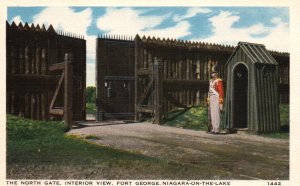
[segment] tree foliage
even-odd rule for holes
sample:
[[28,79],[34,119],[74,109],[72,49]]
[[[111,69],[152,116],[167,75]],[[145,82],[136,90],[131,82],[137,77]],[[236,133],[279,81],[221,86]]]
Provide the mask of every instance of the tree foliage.
[[92,86],[88,86],[86,89],[86,102],[89,103],[95,103],[96,101],[96,87]]

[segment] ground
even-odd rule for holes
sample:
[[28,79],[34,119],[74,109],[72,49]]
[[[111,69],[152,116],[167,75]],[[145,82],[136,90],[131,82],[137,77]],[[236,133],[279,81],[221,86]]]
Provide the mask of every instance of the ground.
[[69,131],[67,135],[78,135],[93,143],[140,154],[170,161],[176,162],[182,165],[189,165],[202,170],[203,176],[199,175],[202,179],[268,179],[272,180],[277,179],[289,179],[289,139],[276,139],[253,135],[240,131],[236,134],[216,135],[208,134],[204,131],[198,131],[151,124],[146,122],[140,123],[128,123],[121,121],[110,121],[108,122],[90,122],[80,123],[80,127],[75,128]]

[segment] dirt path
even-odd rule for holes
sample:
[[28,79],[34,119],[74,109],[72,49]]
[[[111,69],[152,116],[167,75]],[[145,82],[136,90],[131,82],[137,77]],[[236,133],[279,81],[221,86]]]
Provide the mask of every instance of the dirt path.
[[[234,177],[227,179],[289,179],[289,140],[274,139],[238,132],[237,134],[223,135],[212,135],[202,131],[197,131],[150,124],[151,123],[125,123],[121,121],[111,121],[99,123],[94,122],[84,123],[80,124],[84,127],[72,129],[68,134],[75,134],[84,137],[91,135],[98,137],[89,139],[96,143],[114,148],[140,153],[145,155],[169,160],[185,164],[190,164],[194,166],[200,166],[204,169],[214,170],[222,172],[230,172]],[[216,180],[219,174],[216,171]]]

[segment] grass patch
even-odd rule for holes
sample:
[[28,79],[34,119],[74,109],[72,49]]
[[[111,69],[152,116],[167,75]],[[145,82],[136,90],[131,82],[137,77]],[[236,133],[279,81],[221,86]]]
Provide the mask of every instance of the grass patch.
[[280,104],[279,107],[280,115],[280,119],[281,127],[284,129],[288,128],[286,127],[289,126],[289,105],[287,104]]
[[200,130],[206,130],[207,128],[208,121],[207,112],[207,107],[197,106],[195,107],[188,108],[182,109],[178,108],[166,114],[164,118],[164,124],[170,126],[174,126],[174,127],[191,129]]
[[[17,117],[15,116],[7,115],[7,178],[10,179],[101,179],[188,179],[211,178],[215,169],[203,171],[201,167],[196,167],[192,165],[181,164],[163,159],[154,158],[136,153],[125,151],[97,145],[89,142],[79,136],[67,135],[63,132],[65,125],[61,122],[53,122],[35,121]],[[230,177],[228,172],[220,172],[219,177]],[[87,138],[96,138],[94,135]]]
[[279,131],[281,132],[273,132],[269,133],[259,134],[261,136],[273,138],[284,139],[289,139],[289,132],[285,132]]
[[88,103],[87,101],[86,106],[86,113],[89,114],[96,114],[96,104],[94,103]]
[[[207,128],[208,120],[207,111],[207,107],[201,106],[194,106],[196,107],[184,108],[177,108],[166,114],[164,118],[164,124],[170,126],[181,128],[191,129],[198,130],[206,130]],[[285,104],[281,104],[280,106],[279,104],[281,132],[275,132],[262,134],[258,134],[266,137],[277,138],[288,139],[289,137],[289,105]],[[222,121],[221,124],[221,128],[224,128],[223,123]],[[224,117],[224,113],[222,113],[221,117]]]

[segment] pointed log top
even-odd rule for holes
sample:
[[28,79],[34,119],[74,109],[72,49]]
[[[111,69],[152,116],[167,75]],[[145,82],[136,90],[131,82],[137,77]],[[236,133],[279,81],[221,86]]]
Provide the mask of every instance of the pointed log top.
[[46,31],[45,25],[43,23],[41,30],[41,31],[45,32],[43,31]]
[[33,22],[30,27],[31,30],[35,30],[35,26]]
[[26,30],[30,30],[30,28],[27,22],[26,22],[24,26],[25,31]]
[[17,26],[15,22],[13,21],[11,25],[12,28],[17,28]]
[[40,31],[41,30],[39,25],[38,23],[35,29],[36,31]]
[[21,21],[18,26],[19,29],[23,29],[23,25]]
[[51,23],[47,30],[47,32],[50,32],[55,33],[55,31],[52,25]]
[[10,26],[7,20],[6,22],[6,27],[8,28]]

